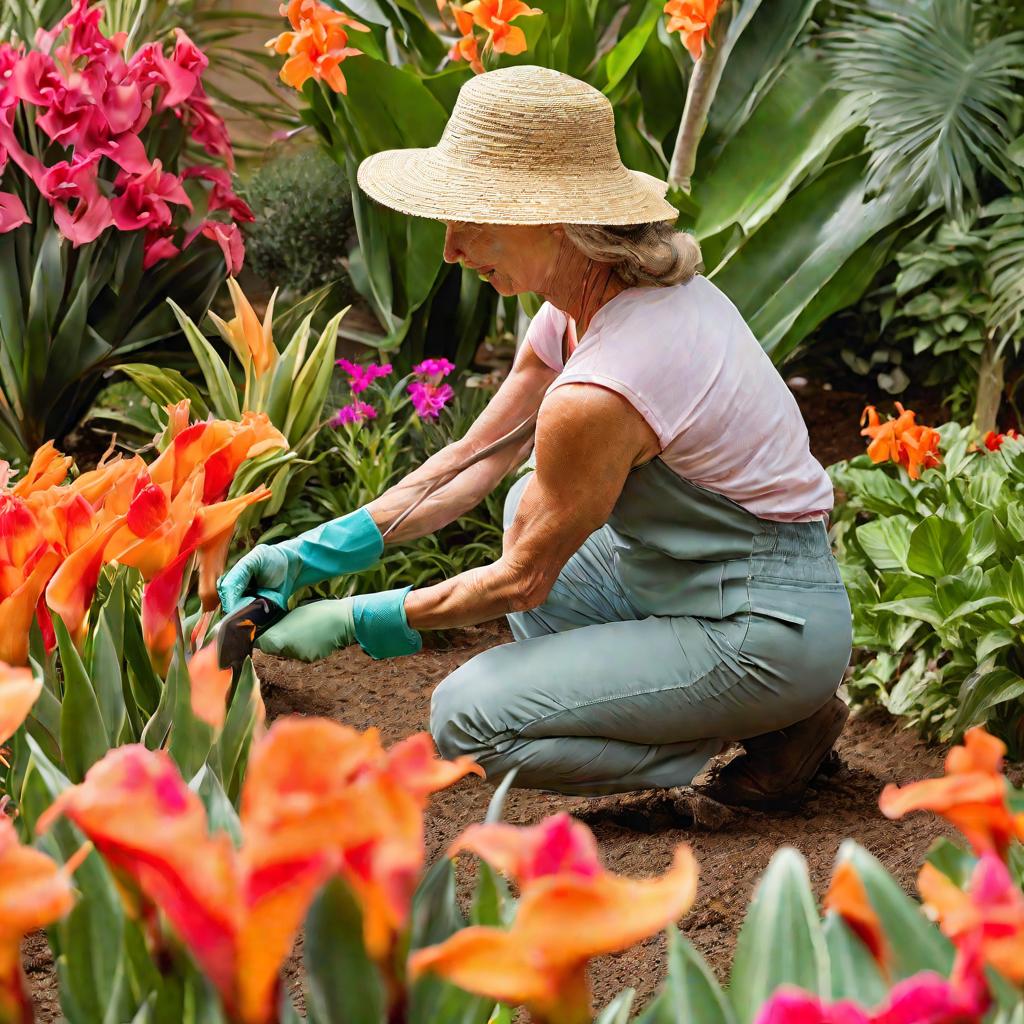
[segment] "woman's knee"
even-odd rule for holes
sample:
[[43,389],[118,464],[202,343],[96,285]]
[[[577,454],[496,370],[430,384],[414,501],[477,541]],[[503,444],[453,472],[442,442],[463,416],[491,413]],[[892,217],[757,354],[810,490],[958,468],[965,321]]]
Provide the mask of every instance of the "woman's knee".
[[455,670],[436,687],[431,698],[430,731],[441,756],[448,759],[469,755],[477,760],[486,757],[493,748],[494,730],[480,702],[487,690],[488,671],[486,665],[488,652],[484,652]]

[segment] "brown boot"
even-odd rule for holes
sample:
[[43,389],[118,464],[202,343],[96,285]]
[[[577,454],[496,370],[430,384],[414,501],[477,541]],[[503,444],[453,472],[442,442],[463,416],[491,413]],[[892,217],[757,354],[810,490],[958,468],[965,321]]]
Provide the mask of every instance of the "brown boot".
[[725,805],[771,808],[790,806],[798,801],[832,750],[842,731],[850,711],[840,698],[834,697],[820,709],[809,717],[786,728],[743,740],[744,752],[716,771],[705,785],[694,787],[698,793]]

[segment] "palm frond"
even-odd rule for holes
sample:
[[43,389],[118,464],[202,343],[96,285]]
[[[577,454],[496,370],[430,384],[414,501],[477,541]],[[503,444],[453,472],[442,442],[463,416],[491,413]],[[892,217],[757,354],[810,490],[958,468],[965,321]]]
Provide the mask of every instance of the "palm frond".
[[987,172],[1010,186],[1014,179],[1014,166],[1006,152],[1014,136],[1011,123],[1024,79],[1024,32],[1013,32],[997,38],[978,38],[972,0],[933,0],[929,3],[895,5],[887,0],[870,0],[866,6],[859,4],[827,38],[826,47],[837,86],[855,97],[867,128],[870,182],[874,189],[905,189],[932,202],[942,203],[953,217],[962,214],[966,199],[980,201],[980,181]]
[[996,332],[1001,348],[1011,343],[1017,351],[1024,337],[1024,195],[1018,194],[994,201],[982,210],[980,216],[988,242],[985,268],[991,300],[988,316],[989,324]]

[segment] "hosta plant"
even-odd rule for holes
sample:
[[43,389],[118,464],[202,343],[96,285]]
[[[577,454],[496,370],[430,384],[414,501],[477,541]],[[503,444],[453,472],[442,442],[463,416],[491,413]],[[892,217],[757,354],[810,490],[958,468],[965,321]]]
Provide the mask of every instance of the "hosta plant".
[[834,516],[834,531],[843,576],[852,600],[856,654],[849,687],[855,701],[877,701],[921,726],[928,734],[946,739],[961,735],[968,726],[982,722],[1007,740],[1015,757],[1024,749],[1024,655],[1021,626],[1024,621],[1024,523],[1020,510],[1024,483],[1024,444],[1017,437],[992,434],[979,447],[971,443],[971,431],[952,422],[927,433],[923,450],[920,429],[907,436],[907,414],[866,429],[875,433],[869,454],[833,466],[829,472],[843,496]]
[[0,445],[7,454],[25,458],[48,438],[60,438],[79,421],[95,392],[101,372],[126,354],[174,334],[177,326],[165,299],[172,297],[195,315],[204,312],[226,268],[236,273],[244,256],[238,222],[252,218],[247,206],[232,192],[232,148],[223,122],[213,108],[202,84],[208,58],[180,31],[171,45],[155,41],[126,54],[124,32],[106,36],[100,27],[102,7],[78,0],[52,31],[40,31],[31,46],[0,43],[0,262],[4,267],[0,303]]

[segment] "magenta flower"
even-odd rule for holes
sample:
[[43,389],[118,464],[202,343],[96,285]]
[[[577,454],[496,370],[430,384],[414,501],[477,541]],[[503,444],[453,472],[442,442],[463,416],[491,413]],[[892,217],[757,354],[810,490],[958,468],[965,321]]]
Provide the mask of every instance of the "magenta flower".
[[431,358],[423,361],[413,367],[413,372],[418,375],[429,380],[433,384],[437,384],[455,369],[455,365],[445,358]]
[[349,384],[352,394],[359,394],[365,391],[375,380],[390,375],[393,367],[390,363],[378,365],[374,364],[361,365],[343,358],[336,360],[336,364],[350,377]]
[[7,192],[0,192],[0,233],[5,233],[31,221],[21,200],[17,195]]
[[356,400],[350,404],[339,408],[330,422],[335,427],[352,424],[357,424],[367,420],[376,418],[377,414],[376,409],[368,404],[359,400]]
[[157,232],[147,232],[144,247],[143,269],[147,269],[159,262],[177,255],[181,251],[174,243],[170,234],[161,234]]
[[410,396],[418,416],[423,419],[436,419],[455,393],[450,385],[444,384],[440,385],[427,383],[423,381],[413,381],[408,386],[407,390]]
[[113,221],[110,201],[101,193],[98,185],[96,168],[99,158],[95,154],[83,159],[76,157],[72,162],[62,161],[49,168],[43,176],[40,189],[53,206],[54,220],[62,235],[70,240],[74,247],[94,241]]
[[243,238],[237,224],[210,220],[206,220],[187,237],[182,248],[186,248],[200,235],[216,242],[221,248],[230,276],[237,276],[243,264],[245,251]]
[[190,131],[192,139],[204,148],[208,154],[221,157],[230,169],[234,170],[234,161],[233,152],[225,123],[213,108],[201,85],[199,85],[183,107],[184,115],[176,111],[183,119]]
[[114,186],[122,190],[111,202],[115,224],[120,230],[129,231],[145,228],[152,231],[169,226],[172,222],[173,216],[169,204],[183,205],[190,210],[192,205],[177,176],[163,171],[160,160],[156,160],[144,174],[131,175],[123,171],[118,174]]

